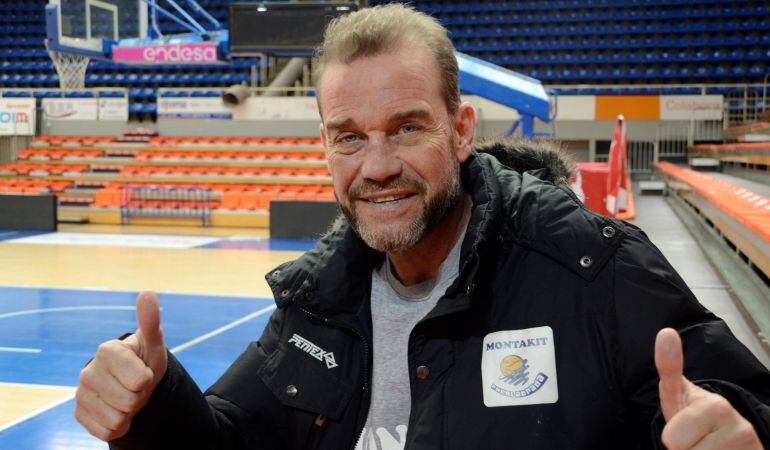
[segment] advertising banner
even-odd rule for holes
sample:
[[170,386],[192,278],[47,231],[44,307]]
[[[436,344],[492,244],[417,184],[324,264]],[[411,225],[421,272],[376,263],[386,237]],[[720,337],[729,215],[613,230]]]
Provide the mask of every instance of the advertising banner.
[[180,44],[149,46],[123,47],[113,47],[113,59],[115,62],[126,63],[137,65],[145,64],[150,65],[162,63],[185,64],[213,64],[220,63],[217,57],[218,43],[212,42],[210,43]]
[[100,98],[98,101],[98,116],[99,120],[114,121],[121,121],[125,122],[128,121],[129,112],[128,111],[128,98]]
[[320,118],[315,97],[250,97],[242,104],[237,107],[232,109],[234,120],[270,120],[274,119],[287,120],[316,120],[320,121]]
[[97,120],[98,116],[98,101],[94,98],[42,98],[43,120]]
[[35,98],[15,98],[13,99],[0,99],[0,135],[34,135],[35,129]]
[[721,120],[723,117],[723,95],[662,95],[660,101],[660,120]]
[[210,98],[204,97],[172,98],[159,97],[157,101],[157,112],[158,118],[171,119],[223,119],[228,120],[233,118],[233,110],[228,108],[223,105],[221,98],[217,97]]

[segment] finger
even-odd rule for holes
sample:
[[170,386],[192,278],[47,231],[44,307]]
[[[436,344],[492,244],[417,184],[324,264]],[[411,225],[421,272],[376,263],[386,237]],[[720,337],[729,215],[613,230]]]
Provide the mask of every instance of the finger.
[[152,371],[130,346],[121,341],[113,340],[100,345],[93,362],[93,385],[96,391],[100,391],[102,387],[101,383],[107,375],[114,377],[124,388],[134,392],[139,392],[148,388],[153,379]]
[[120,436],[114,436],[114,432],[108,429],[96,421],[80,404],[76,404],[74,412],[74,415],[76,419],[90,434],[99,439],[106,442]]
[[78,406],[97,424],[113,433],[125,434],[130,424],[130,419],[128,415],[109,406],[94,392],[87,389],[78,389],[76,392],[76,401]]
[[160,326],[160,309],[157,297],[153,292],[145,291],[139,294],[136,304],[136,315],[137,321],[141,335],[142,344],[155,347],[164,345],[163,338]]
[[655,364],[660,378],[659,391],[661,407],[664,417],[668,421],[685,406],[684,397],[685,379],[683,375],[683,369],[684,361],[681,340],[677,332],[670,328],[664,328],[658,333],[655,344]]
[[122,412],[129,414],[134,414],[141,408],[143,398],[147,396],[144,391],[134,392],[128,389],[109,373],[103,372],[102,373],[98,370],[85,370],[81,372],[80,383],[83,387],[98,393],[99,397],[106,403],[112,407]]

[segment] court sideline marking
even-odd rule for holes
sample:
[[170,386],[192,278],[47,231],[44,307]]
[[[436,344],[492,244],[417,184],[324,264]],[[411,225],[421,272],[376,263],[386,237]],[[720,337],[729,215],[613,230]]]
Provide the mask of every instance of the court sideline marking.
[[105,305],[101,306],[81,306],[59,307],[24,310],[0,314],[0,319],[28,315],[43,313],[59,312],[78,311],[105,310],[135,310],[135,306],[118,306]]
[[30,353],[40,353],[43,351],[40,349],[31,348],[9,347],[0,347],[0,352],[9,352]]
[[[141,291],[134,289],[115,289],[107,287],[98,286],[84,287],[57,287],[17,284],[18,285],[2,284],[0,288],[19,289],[34,289],[38,290],[53,289],[63,291],[79,291],[98,292],[121,293],[131,293],[137,295]],[[217,292],[189,292],[174,290],[153,290],[154,293],[160,296],[165,295],[204,296],[202,297],[224,297],[251,300],[273,300],[272,297],[252,294],[221,293]],[[159,302],[163,303],[163,298],[161,297]]]
[[[174,354],[182,351],[231,329],[237,326],[264,314],[270,312],[276,308],[275,303],[236,320],[216,329],[177,346],[170,350]],[[70,400],[74,399],[74,393],[59,401],[28,414],[12,422],[0,427],[1,432],[58,406]]]

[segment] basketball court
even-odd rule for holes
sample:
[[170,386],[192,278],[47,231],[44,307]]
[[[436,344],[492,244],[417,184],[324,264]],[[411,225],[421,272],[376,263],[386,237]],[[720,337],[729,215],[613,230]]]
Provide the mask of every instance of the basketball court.
[[[328,21],[370,2],[312,2],[299,12],[295,4],[234,4],[225,0],[175,2],[148,0],[49,0],[0,8],[19,31],[3,43],[23,46],[23,73],[0,77],[0,194],[19,197],[18,212],[32,204],[31,197],[49,199],[25,214],[55,224],[50,230],[0,229],[0,449],[106,449],[107,445],[87,433],[72,416],[79,373],[101,343],[136,330],[134,302],[140,290],[157,292],[166,343],[203,391],[214,382],[249,344],[258,339],[276,305],[263,275],[310,249],[337,211],[318,129],[319,118],[308,58]],[[742,141],[770,140],[770,115],[756,85],[744,86],[740,96],[722,84],[630,87],[622,77],[616,87],[545,86],[538,78],[549,73],[539,55],[536,67],[526,75],[509,70],[513,48],[502,25],[493,27],[509,6],[517,14],[529,14],[533,6],[510,2],[417,2],[417,6],[449,23],[457,52],[462,92],[479,112],[479,137],[552,135],[564,141],[586,178],[607,173],[616,143],[611,124],[626,121],[629,131],[627,170],[618,183],[633,194],[631,204],[612,213],[641,227],[675,267],[701,302],[726,321],[737,338],[770,368],[768,302],[770,250],[766,227],[770,220],[770,146]],[[715,179],[732,196],[740,188],[745,205],[724,194],[721,208],[707,209],[697,193],[713,188]],[[690,155],[734,171],[705,178],[684,168]],[[740,300],[731,276],[740,273],[759,293]],[[664,111],[673,102],[706,105],[688,111]],[[529,53],[540,55],[541,30],[535,28]],[[662,195],[642,195],[642,184],[651,178]],[[570,61],[591,53],[576,46]],[[605,40],[606,30],[579,45]],[[713,145],[734,138],[741,141],[738,151],[729,143]],[[587,198],[604,205],[606,193]],[[714,253],[714,246],[727,247],[727,253]],[[37,74],[35,63],[51,70]],[[738,123],[732,115],[737,108],[742,115]],[[760,130],[745,137],[743,129]]]

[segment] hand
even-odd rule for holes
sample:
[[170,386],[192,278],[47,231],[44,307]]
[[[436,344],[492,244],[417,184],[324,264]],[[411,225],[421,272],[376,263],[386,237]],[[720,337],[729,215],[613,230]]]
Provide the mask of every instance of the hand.
[[143,408],[165,373],[167,365],[167,355],[162,331],[160,325],[159,303],[155,294],[151,292],[141,292],[136,301],[137,332],[124,340],[111,340],[100,345],[93,359],[80,373],[79,384],[76,393],[75,418],[91,434],[105,442],[122,436],[128,432],[133,416]]
[[681,340],[675,329],[665,328],[658,333],[655,345],[655,362],[660,378],[659,393],[662,412],[667,423],[662,433],[662,441],[668,450],[693,449],[701,450],[712,449],[729,449],[733,450],[746,449],[763,449],[757,434],[750,422],[740,415],[724,397],[698,387],[683,376],[684,359]]

